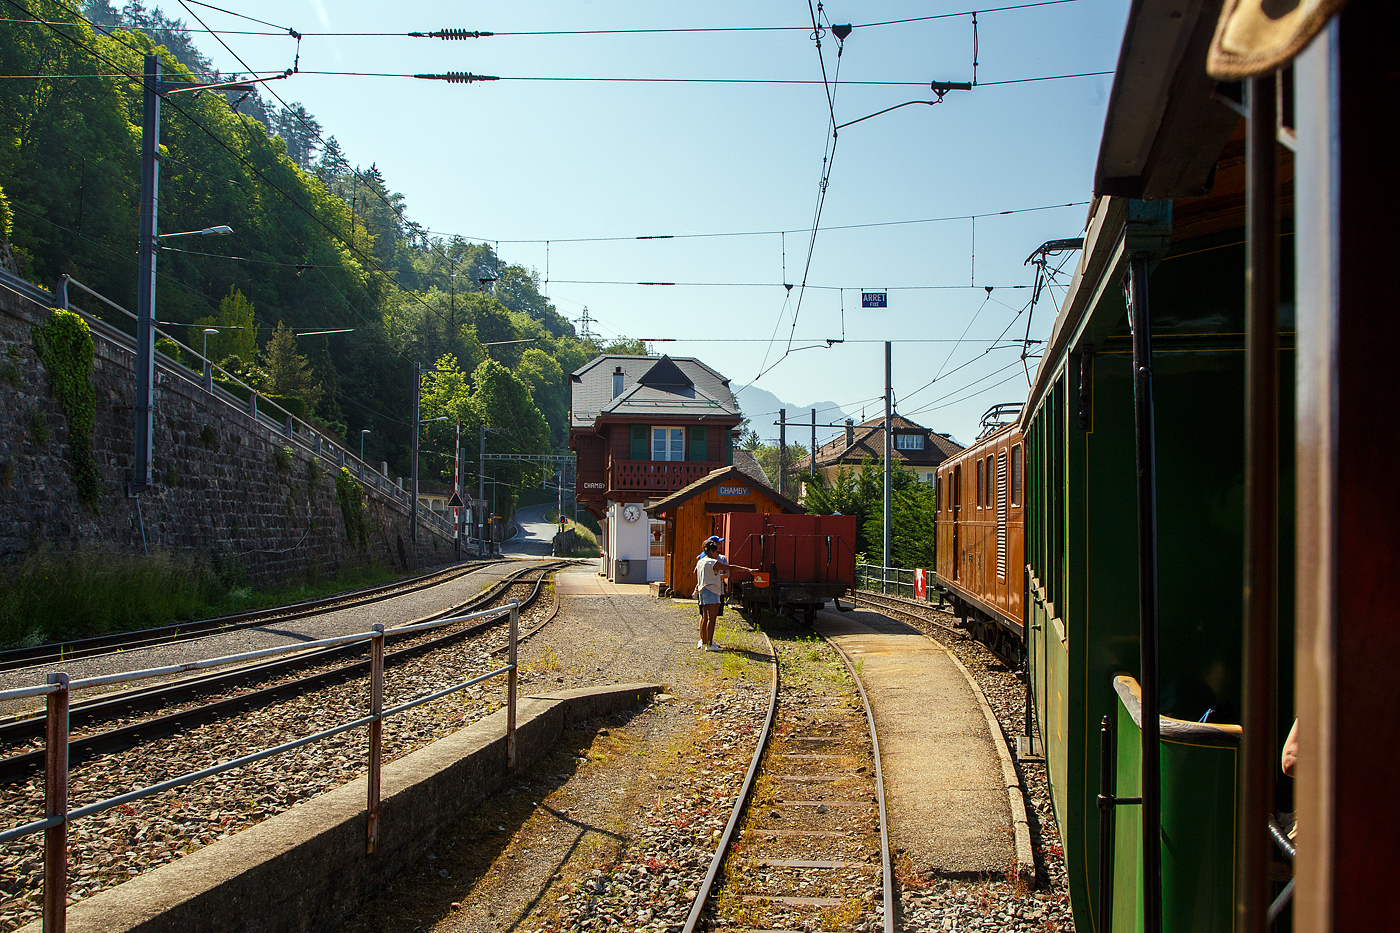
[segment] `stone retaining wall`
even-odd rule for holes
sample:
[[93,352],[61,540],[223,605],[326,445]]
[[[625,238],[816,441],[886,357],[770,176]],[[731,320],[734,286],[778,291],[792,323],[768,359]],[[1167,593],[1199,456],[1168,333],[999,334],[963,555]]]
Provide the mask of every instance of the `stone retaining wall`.
[[32,330],[49,320],[48,294],[8,279],[0,284],[0,470],[0,567],[18,564],[29,553],[44,546],[62,550],[92,543],[137,552],[145,548],[214,561],[258,585],[329,574],[372,557],[405,571],[449,562],[453,556],[453,540],[420,520],[417,547],[411,541],[408,507],[366,486],[369,540],[363,547],[349,541],[335,486],[338,458],[328,447],[322,458],[246,412],[217,400],[181,368],[157,363],[153,430],[155,485],[135,500],[125,495],[133,460],[135,376],[133,341],[94,328],[97,403],[93,450],[101,476],[101,496],[95,509],[81,502],[73,478],[66,417],[50,393],[48,377],[35,348]]

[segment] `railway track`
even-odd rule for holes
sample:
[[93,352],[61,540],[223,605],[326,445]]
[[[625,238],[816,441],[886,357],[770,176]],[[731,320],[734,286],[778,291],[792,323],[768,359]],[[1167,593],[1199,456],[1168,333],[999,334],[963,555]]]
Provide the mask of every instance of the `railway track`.
[[887,933],[896,930],[897,904],[894,893],[878,738],[857,667],[830,642],[798,637],[781,639],[777,648],[765,632],[774,662],[769,713],[745,781],[684,928],[684,933],[721,926],[757,930],[869,930],[879,921]]
[[[365,675],[369,668],[367,649],[363,644],[328,648],[231,671],[214,673],[133,691],[72,706],[69,723],[75,732],[111,721],[183,704],[204,696],[254,687],[206,702],[73,738],[69,750],[70,766],[174,734],[186,728],[223,719]],[[535,604],[549,574],[565,563],[556,562],[521,569],[472,599],[414,622],[424,622],[482,610],[505,600],[513,587],[529,584],[532,591],[520,602],[522,611]],[[44,765],[44,751],[37,744],[45,729],[42,716],[0,723],[0,745],[13,747],[26,742],[37,747],[0,759],[0,783],[21,779]],[[385,669],[458,643],[504,623],[496,618],[446,632],[401,636],[405,643],[385,653]],[[521,635],[522,640],[536,633],[557,611],[557,600],[547,619]]]
[[119,650],[130,650],[252,627],[272,622],[287,622],[357,605],[365,605],[440,585],[486,567],[506,562],[502,560],[488,560],[393,582],[299,602],[279,607],[237,613],[205,620],[197,620],[152,628],[0,651],[0,672],[91,657]]
[[995,645],[960,627],[947,621],[948,613],[930,606],[926,607],[886,596],[860,591],[852,597],[856,603],[864,603],[888,615],[914,620],[932,625],[956,638],[975,641],[984,646],[1011,669],[1021,668],[1022,660],[1017,652],[1007,650],[1007,646],[1016,644],[1014,637],[1010,636],[1006,639],[999,639]]

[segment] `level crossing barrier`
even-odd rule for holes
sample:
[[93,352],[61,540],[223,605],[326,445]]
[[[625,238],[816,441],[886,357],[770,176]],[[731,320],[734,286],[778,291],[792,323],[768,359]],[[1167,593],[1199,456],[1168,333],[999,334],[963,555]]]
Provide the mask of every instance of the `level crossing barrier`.
[[[71,822],[362,727],[369,729],[366,852],[373,855],[378,847],[383,720],[499,676],[506,676],[507,710],[506,736],[508,768],[516,766],[516,721],[518,690],[519,601],[512,600],[504,607],[438,620],[386,629],[378,623],[369,631],[162,667],[72,680],[65,672],[50,673],[46,684],[0,691],[0,702],[46,696],[45,769],[45,818],[0,832],[0,844],[42,832],[44,836],[43,925],[44,933],[65,933],[68,883],[68,827]],[[172,779],[68,810],[69,705],[72,692],[201,670],[295,653],[364,642],[369,644],[371,667],[369,677],[370,715]],[[506,665],[384,710],[383,705],[384,644],[387,636],[421,632],[454,624],[498,618],[508,616],[509,638]]]

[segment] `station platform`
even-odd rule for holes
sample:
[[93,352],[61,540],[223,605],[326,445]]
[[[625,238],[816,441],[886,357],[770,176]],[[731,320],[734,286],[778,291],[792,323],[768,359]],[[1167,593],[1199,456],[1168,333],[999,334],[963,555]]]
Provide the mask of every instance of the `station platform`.
[[907,853],[916,870],[942,876],[974,876],[1024,870],[1031,856],[1022,797],[1000,729],[987,721],[990,713],[961,666],[946,649],[914,629],[872,611],[844,613],[820,611],[814,628],[837,644],[859,668],[878,730],[892,846]]
[[605,576],[600,576],[594,564],[579,566],[572,566],[559,571],[555,578],[555,590],[558,595],[590,596],[609,595],[648,595],[650,591],[647,584],[620,584],[609,581]]

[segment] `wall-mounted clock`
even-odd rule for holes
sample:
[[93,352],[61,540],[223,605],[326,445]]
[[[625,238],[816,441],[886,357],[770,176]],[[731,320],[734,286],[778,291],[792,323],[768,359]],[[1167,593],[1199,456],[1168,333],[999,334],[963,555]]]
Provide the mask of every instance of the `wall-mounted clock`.
[[622,516],[624,520],[630,523],[634,523],[640,519],[642,512],[641,508],[635,504],[627,504],[622,511]]

